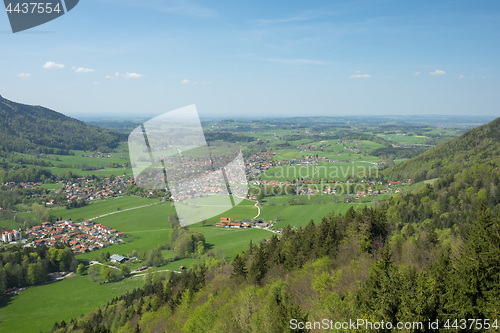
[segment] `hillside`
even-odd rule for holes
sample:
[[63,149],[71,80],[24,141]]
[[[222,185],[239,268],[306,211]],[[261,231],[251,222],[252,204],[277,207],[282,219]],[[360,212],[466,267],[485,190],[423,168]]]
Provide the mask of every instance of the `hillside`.
[[[431,331],[429,323],[436,323],[441,331],[480,331],[477,320],[465,326],[455,318],[492,318],[488,327],[498,329],[500,310],[500,247],[500,170],[498,166],[498,138],[495,132],[499,119],[465,134],[461,137],[413,160],[426,172],[441,172],[439,180],[406,194],[399,194],[373,207],[360,210],[349,209],[344,215],[331,214],[318,223],[309,223],[305,228],[285,229],[283,233],[257,245],[250,243],[247,250],[239,254],[229,263],[213,255],[206,255],[200,265],[192,264],[187,272],[162,276],[155,272],[146,286],[113,300],[103,307],[70,322],[56,323],[52,332],[229,332],[311,332],[339,328],[323,324],[324,317],[339,324],[365,319],[357,330],[395,332],[397,323],[410,323],[411,326],[397,327],[398,331],[413,332]],[[387,322],[383,328],[371,329],[375,323]],[[455,173],[455,163],[463,166]]]
[[101,150],[107,147],[114,148],[122,141],[126,140],[126,135],[96,126],[90,125],[57,112],[40,106],[34,106],[13,102],[0,96],[0,139],[0,150],[27,153],[54,153],[65,154],[69,149],[88,150]]
[[388,169],[382,173],[388,179],[401,179],[410,178],[417,182],[423,180],[446,176],[456,173],[463,169],[476,164],[492,164],[498,166],[500,165],[500,117],[489,123],[471,130],[461,136],[444,143],[400,164]]

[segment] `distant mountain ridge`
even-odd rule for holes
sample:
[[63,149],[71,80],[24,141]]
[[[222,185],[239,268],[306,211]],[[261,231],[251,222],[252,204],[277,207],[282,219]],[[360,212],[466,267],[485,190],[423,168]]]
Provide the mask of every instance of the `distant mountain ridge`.
[[0,96],[0,150],[7,151],[14,151],[24,153],[67,153],[70,149],[83,150],[94,150],[117,147],[120,142],[127,140],[125,134],[91,125],[67,116],[53,110],[40,106],[27,105],[11,101]]
[[500,168],[500,117],[486,124],[473,129],[456,138],[446,142],[402,163],[383,171],[383,175],[387,178],[396,179],[410,178],[417,181],[445,176],[457,173],[464,169],[476,164],[491,164]]

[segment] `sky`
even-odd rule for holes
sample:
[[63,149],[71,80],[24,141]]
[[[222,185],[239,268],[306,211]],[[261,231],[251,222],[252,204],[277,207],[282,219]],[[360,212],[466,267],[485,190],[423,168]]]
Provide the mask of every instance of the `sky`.
[[277,1],[119,0],[82,0],[74,9],[58,19],[26,31],[13,34],[5,11],[0,11],[0,96],[27,104],[41,105],[76,118],[99,116],[122,117],[153,116],[195,103],[201,116],[246,117],[380,115],[469,115],[500,116],[500,0],[454,1],[429,0]]

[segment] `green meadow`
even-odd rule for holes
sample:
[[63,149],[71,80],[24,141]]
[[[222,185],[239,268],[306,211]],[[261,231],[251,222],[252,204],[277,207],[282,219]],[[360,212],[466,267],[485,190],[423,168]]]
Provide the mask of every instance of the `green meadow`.
[[353,162],[334,162],[332,163],[322,162],[315,165],[303,165],[277,166],[271,167],[260,175],[261,180],[276,180],[282,182],[287,181],[291,181],[295,179],[317,179],[340,180],[346,180],[350,178],[353,178],[364,173],[376,175],[378,168],[377,166],[367,161],[357,161]]
[[331,203],[329,204],[312,204],[289,206],[274,205],[274,206],[264,205],[261,210],[261,217],[265,220],[274,220],[279,215],[279,220],[275,225],[276,228],[282,228],[288,225],[294,227],[305,226],[312,220],[317,224],[321,222],[322,218],[333,212],[336,214],[342,213],[343,215],[351,206],[355,208],[365,204],[355,203]]
[[82,176],[92,176],[92,175],[109,177],[113,175],[118,176],[129,176],[133,175],[132,169],[128,168],[109,168],[89,170],[84,171],[80,168],[73,168],[50,167],[48,168],[53,174],[58,175],[63,175],[70,171],[75,175]]
[[58,218],[67,219],[71,219],[74,223],[106,214],[121,211],[127,209],[151,204],[158,203],[158,199],[152,199],[134,196],[124,196],[122,197],[112,198],[103,200],[93,201],[86,206],[72,209],[60,208],[50,210],[50,214]]
[[170,215],[175,214],[175,210],[170,202],[154,205],[114,214],[94,220],[95,222],[103,224],[122,232],[126,234],[124,242],[111,245],[103,249],[79,255],[77,259],[87,259],[92,260],[97,258],[101,252],[108,252],[122,255],[126,255],[133,251],[140,252],[163,245],[167,242],[168,236],[168,232],[171,228],[168,219]]
[[428,138],[424,136],[411,135],[395,134],[379,134],[378,136],[386,140],[403,144],[427,144],[427,142]]
[[67,322],[98,307],[103,306],[110,300],[136,288],[141,287],[144,283],[144,279],[139,277],[132,279],[125,279],[119,282],[103,284],[93,283],[88,276],[76,276],[65,280],[46,285],[31,287],[13,297],[3,297],[0,301],[0,332],[13,333],[34,333],[42,331],[50,331],[56,321],[61,323],[62,319]]
[[257,229],[233,229],[221,227],[211,227],[213,226],[200,227],[196,226],[189,229],[204,234],[206,241],[210,247],[209,249],[219,250],[223,252],[228,259],[232,259],[235,255],[248,248],[249,241],[251,240],[255,244],[264,239],[270,238],[273,234],[273,233],[267,230]]

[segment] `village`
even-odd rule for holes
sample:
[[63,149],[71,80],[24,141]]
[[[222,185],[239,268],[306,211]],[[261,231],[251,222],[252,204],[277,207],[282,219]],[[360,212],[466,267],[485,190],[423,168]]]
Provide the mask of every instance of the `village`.
[[24,247],[52,246],[58,243],[67,244],[75,254],[84,253],[109,246],[109,245],[122,242],[123,233],[101,224],[95,224],[92,220],[88,220],[78,223],[74,223],[70,220],[64,220],[55,222],[43,222],[41,226],[35,226],[26,231],[22,232],[18,230],[4,230],[2,234],[2,242],[22,241]]

